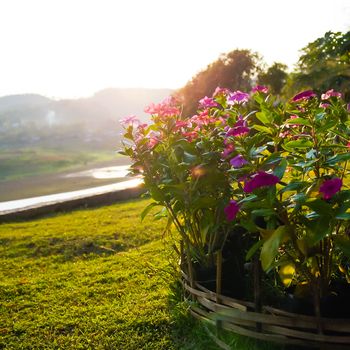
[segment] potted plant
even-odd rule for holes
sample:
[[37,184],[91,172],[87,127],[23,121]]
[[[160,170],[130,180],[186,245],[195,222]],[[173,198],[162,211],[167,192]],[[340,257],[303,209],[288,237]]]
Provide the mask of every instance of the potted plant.
[[[133,160],[132,173],[143,174],[145,185],[154,201],[143,212],[142,217],[154,206],[162,206],[160,213],[168,216],[168,227],[173,224],[181,235],[188,263],[208,268],[215,266],[215,260],[222,257],[225,246],[234,237],[233,241],[245,243],[231,245],[231,256],[236,256],[237,268],[242,278],[243,254],[249,261],[253,256],[266,272],[275,271],[279,275],[282,286],[305,298],[312,298],[316,316],[321,317],[322,300],[337,292],[334,286],[338,281],[347,283],[349,279],[350,237],[350,191],[348,186],[350,125],[348,108],[337,92],[330,90],[318,97],[313,91],[303,91],[286,103],[277,102],[268,92],[267,87],[257,86],[249,93],[217,88],[212,97],[205,97],[199,101],[198,113],[193,116],[183,116],[178,103],[174,98],[170,98],[157,105],[152,104],[145,110],[153,116],[151,125],[142,124],[135,116],[124,118],[125,134],[124,153]],[[188,272],[193,270],[189,265]]]

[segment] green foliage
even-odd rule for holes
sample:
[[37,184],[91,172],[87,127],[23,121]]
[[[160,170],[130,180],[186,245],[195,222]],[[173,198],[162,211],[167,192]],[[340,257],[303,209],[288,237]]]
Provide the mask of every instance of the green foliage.
[[282,90],[286,83],[286,80],[288,75],[286,71],[287,71],[287,66],[281,63],[276,62],[265,71],[261,72],[258,76],[258,80],[259,84],[266,85],[270,87],[272,93],[277,95],[281,94]]
[[291,77],[293,82],[288,84],[294,86],[294,90],[309,88],[320,91],[328,90],[333,88],[343,93],[346,100],[350,101],[350,92],[349,88],[350,84],[350,31],[345,33],[337,32],[328,32],[323,36],[310,43],[302,49],[302,54],[299,60],[296,72]]

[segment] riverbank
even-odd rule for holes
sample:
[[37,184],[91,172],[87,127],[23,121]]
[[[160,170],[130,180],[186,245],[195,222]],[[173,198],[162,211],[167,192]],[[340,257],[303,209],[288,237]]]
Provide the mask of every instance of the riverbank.
[[46,174],[28,177],[21,179],[0,181],[0,202],[9,201],[40,196],[55,194],[106,185],[118,182],[125,181],[126,177],[114,178],[96,178],[92,176],[86,176],[86,172],[94,169],[107,167],[122,166],[130,164],[129,158],[124,157],[116,157],[115,159],[107,161],[101,161],[90,163],[86,165],[76,167],[73,172],[72,169],[52,174]]

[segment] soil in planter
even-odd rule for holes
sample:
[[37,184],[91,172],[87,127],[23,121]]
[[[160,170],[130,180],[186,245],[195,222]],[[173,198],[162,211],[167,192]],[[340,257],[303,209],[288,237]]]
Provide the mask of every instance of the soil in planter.
[[[350,318],[350,285],[345,282],[340,281],[338,282],[334,282],[330,287],[330,292],[328,296],[322,298],[320,303],[321,313],[322,317],[337,318]],[[278,306],[283,309],[290,312],[303,314],[308,315],[314,315],[314,308],[313,301],[311,296],[302,298],[296,296],[292,294],[287,294],[285,298],[280,300]]]
[[[240,227],[236,227],[228,236],[228,237],[222,252],[223,257],[222,270],[222,287],[221,294],[229,297],[241,299],[246,296],[246,272],[244,268],[245,260],[245,254],[247,242],[244,238],[246,231]],[[215,292],[216,290],[216,266],[204,267],[199,264],[194,263],[195,277],[198,282],[208,289]]]

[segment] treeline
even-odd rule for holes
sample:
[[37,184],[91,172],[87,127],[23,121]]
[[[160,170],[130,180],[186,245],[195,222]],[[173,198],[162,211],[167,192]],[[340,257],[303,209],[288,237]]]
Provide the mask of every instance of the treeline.
[[184,107],[184,114],[188,115],[196,113],[198,102],[203,96],[211,96],[218,86],[232,90],[249,91],[253,85],[259,84],[268,86],[273,94],[278,95],[282,100],[302,90],[311,89],[317,92],[321,92],[331,89],[341,92],[346,101],[350,101],[350,30],[346,33],[336,32],[328,32],[322,37],[315,40],[302,49],[301,54],[296,66],[292,72],[288,72],[286,64],[276,62],[267,67],[258,53],[247,50],[236,50],[223,54],[219,58],[197,74],[181,89],[176,92],[176,97],[182,100]]

